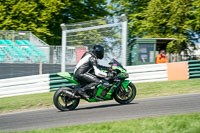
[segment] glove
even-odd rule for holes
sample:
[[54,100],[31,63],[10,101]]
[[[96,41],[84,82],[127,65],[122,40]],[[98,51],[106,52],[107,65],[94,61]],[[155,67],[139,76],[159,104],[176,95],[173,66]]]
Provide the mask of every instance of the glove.
[[112,71],[113,70],[112,67],[108,67],[108,71]]

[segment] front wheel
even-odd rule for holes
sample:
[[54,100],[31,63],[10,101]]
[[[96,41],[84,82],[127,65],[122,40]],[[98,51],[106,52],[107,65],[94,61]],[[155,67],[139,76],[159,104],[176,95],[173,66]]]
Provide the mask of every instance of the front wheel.
[[134,84],[130,82],[128,86],[127,87],[127,91],[128,89],[127,93],[125,90],[122,86],[118,88],[115,92],[114,97],[115,101],[121,104],[127,104],[129,103],[135,98],[136,94],[136,88]]
[[[71,98],[67,96],[66,95],[64,92],[65,91],[61,88],[57,90],[54,95],[53,100],[54,104],[56,107],[58,109],[62,111],[73,110],[77,107],[80,101],[80,99]],[[71,90],[70,88],[69,91]]]

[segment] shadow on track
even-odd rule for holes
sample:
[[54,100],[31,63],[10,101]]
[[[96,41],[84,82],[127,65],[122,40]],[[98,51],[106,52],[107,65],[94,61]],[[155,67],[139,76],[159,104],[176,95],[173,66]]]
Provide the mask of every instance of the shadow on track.
[[[79,107],[74,110],[70,110],[73,111],[86,110],[92,109],[105,108],[109,108],[119,106],[129,106],[134,104],[138,104],[139,103],[134,103],[124,104],[120,104],[116,103],[115,105],[114,103],[112,104],[99,105],[87,107]],[[60,112],[67,112],[65,111],[57,111]]]

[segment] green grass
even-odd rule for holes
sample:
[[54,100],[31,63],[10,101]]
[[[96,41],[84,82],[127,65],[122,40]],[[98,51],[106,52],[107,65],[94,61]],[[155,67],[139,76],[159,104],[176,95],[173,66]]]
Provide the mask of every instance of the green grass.
[[[139,83],[135,84],[137,89],[137,94],[136,98],[156,97],[159,96],[175,95],[180,94],[199,93],[200,93],[200,79],[192,79],[188,80],[172,81],[157,82],[143,83]],[[7,113],[17,111],[21,111],[33,109],[38,109],[45,108],[54,107],[53,102],[53,96],[54,92],[48,93],[39,94],[27,95],[10,97],[4,98],[0,98],[0,114],[3,113]]]
[[176,95],[181,94],[199,93],[200,93],[200,79],[191,79],[187,80],[182,80],[172,81],[156,82],[142,83],[138,83],[136,84],[137,92],[137,98],[151,97],[162,96]]
[[200,113],[194,113],[190,114],[183,114],[158,117],[143,118],[130,120],[118,121],[111,122],[99,123],[90,124],[73,126],[64,127],[48,129],[41,129],[29,131],[19,132],[17,133],[200,133]]
[[39,108],[45,108],[52,107],[53,100],[52,102],[53,96],[53,92],[51,92],[47,93],[35,94],[29,95],[17,96],[2,98],[0,98],[0,113],[6,113],[16,111],[21,111]]

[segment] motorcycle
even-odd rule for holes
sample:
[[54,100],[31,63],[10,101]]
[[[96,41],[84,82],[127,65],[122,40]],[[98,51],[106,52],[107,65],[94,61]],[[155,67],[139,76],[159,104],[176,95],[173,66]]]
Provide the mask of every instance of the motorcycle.
[[80,99],[83,99],[89,102],[96,102],[100,101],[113,100],[113,97],[116,102],[117,102],[121,104],[127,104],[129,103],[135,98],[136,94],[136,88],[134,84],[129,80],[125,80],[129,77],[128,73],[124,67],[118,62],[114,59],[112,59],[112,60],[109,64],[109,66],[110,64],[112,69],[110,71],[106,70],[103,71],[105,72],[109,72],[113,73],[114,76],[110,79],[101,79],[102,82],[94,89],[90,89],[86,90],[86,93],[91,97],[87,99],[78,94],[74,95],[74,90],[84,86],[84,83],[79,83],[73,79],[73,78],[68,72],[64,72],[56,73],[60,76],[64,78],[75,85],[68,87],[62,87],[57,90],[54,95],[53,100],[54,104],[56,108],[62,111],[73,110],[79,105]]

